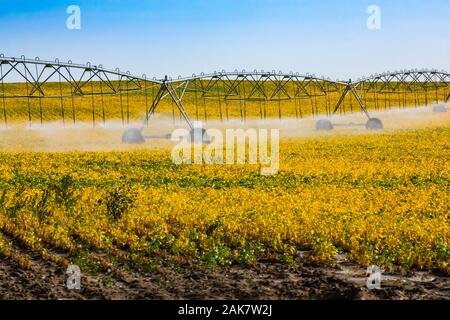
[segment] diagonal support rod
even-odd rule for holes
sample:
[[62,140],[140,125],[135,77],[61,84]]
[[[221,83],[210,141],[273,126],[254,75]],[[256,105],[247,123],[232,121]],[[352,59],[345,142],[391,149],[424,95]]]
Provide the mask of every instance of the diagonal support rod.
[[165,84],[161,85],[153,101],[151,106],[147,112],[144,121],[144,123],[141,129],[142,130],[146,127],[150,118],[153,114],[156,108],[164,96],[166,90],[165,89]]
[[352,84],[351,80],[350,80],[344,90],[341,96],[334,109],[333,114],[334,115],[338,111],[344,100],[348,94],[348,93],[352,93],[355,98],[360,106],[363,112],[369,119],[371,118],[364,103]]
[[173,88],[171,84],[169,84],[163,83],[172,99],[175,103],[183,117],[191,129],[193,130],[194,128],[193,122],[191,120],[183,104],[182,103],[181,99]]
[[144,124],[141,130],[143,130],[147,124],[151,116],[153,115],[156,108],[165,96],[170,96],[179,110],[181,114],[191,129],[194,129],[194,125],[187,112],[180,98],[171,84],[164,80],[159,89],[151,106],[148,111],[144,120]]

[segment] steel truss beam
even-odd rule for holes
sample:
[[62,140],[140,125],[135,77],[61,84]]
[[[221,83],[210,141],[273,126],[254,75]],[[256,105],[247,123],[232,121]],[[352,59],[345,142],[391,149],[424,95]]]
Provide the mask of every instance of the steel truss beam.
[[[149,119],[163,99],[170,97],[189,126],[193,129],[193,124],[182,102],[186,93],[194,93],[204,99],[213,99],[229,101],[249,101],[270,102],[293,101],[318,97],[328,98],[330,94],[342,92],[333,111],[333,115],[340,109],[346,97],[350,94],[355,98],[364,114],[371,118],[363,99],[363,93],[385,94],[392,93],[415,93],[448,88],[450,80],[450,74],[444,71],[430,70],[405,70],[376,75],[353,82],[333,81],[325,78],[307,74],[255,71],[251,72],[239,71],[195,75],[185,78],[158,80],[154,78],[150,80],[144,75],[140,77],[116,70],[109,70],[100,65],[96,66],[90,64],[82,65],[69,62],[32,60],[21,58],[7,58],[0,54],[0,84],[2,102],[9,98],[23,98],[34,99],[105,95],[119,95],[123,93],[143,91],[146,96],[149,89],[158,88],[158,91],[146,113],[144,125],[148,124]],[[26,92],[8,92],[4,83],[15,83],[21,82],[26,84]],[[59,82],[60,94],[49,93],[52,82]],[[450,94],[445,99],[446,103],[450,98]],[[6,111],[4,111],[6,124]]]
[[[97,66],[74,64],[70,62],[66,63],[62,63],[57,60],[53,62],[46,61],[10,58],[0,57],[0,64],[4,71],[0,78],[0,82],[7,80],[8,76],[13,78],[8,82],[25,82],[29,88],[28,92],[8,95],[5,94],[5,98],[57,98],[75,96],[104,95],[115,95],[127,91],[141,91],[146,90],[155,85],[160,85],[161,81],[148,79],[144,76],[140,77],[121,72],[117,69],[114,71],[103,68],[101,65]],[[48,94],[46,88],[50,82],[59,82],[63,81],[69,85],[70,90],[65,88],[64,91],[57,95]],[[100,84],[93,92],[87,85],[93,83]],[[97,88],[102,88],[101,92]]]
[[[200,93],[202,97],[209,98],[221,98],[225,100],[270,101],[276,101],[293,100],[310,98],[314,96],[324,96],[328,93],[340,91],[340,87],[346,84],[326,79],[296,74],[283,74],[259,72],[248,73],[241,72],[222,72],[207,75],[193,76],[189,78],[181,78],[178,81],[190,81],[190,85],[187,89],[188,92],[193,92]],[[177,82],[176,80],[171,82]]]
[[448,87],[450,82],[450,74],[444,71],[428,70],[412,70],[410,71],[402,71],[391,73],[386,73],[365,78],[355,83],[355,86],[359,85],[363,85],[366,92],[385,93],[406,93],[423,91],[436,90]]

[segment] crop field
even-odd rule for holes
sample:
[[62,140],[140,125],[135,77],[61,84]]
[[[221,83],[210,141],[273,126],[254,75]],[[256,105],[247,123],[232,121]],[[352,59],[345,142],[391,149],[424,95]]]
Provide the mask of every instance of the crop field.
[[[389,267],[449,269],[449,156],[450,128],[401,133],[392,135],[325,138],[302,141],[288,140],[282,143],[281,173],[274,177],[260,177],[257,166],[175,166],[166,151],[140,151],[97,153],[1,153],[1,202],[0,225],[2,231],[48,259],[57,258],[51,254],[52,248],[63,250],[68,255],[60,262],[67,262],[80,251],[106,252],[142,266],[150,265],[163,258],[173,259],[181,263],[193,263],[196,259],[208,265],[251,264],[261,257],[291,261],[299,248],[311,249],[314,258],[332,264],[338,251],[348,253],[350,259],[364,265],[374,264]],[[15,256],[8,241],[1,241],[2,254],[15,259],[24,267],[28,265],[26,256]]]
[[[68,126],[83,122],[95,123],[101,125],[111,121],[118,121],[126,125],[137,119],[143,119],[158,91],[158,86],[150,85],[144,90],[135,88],[130,84],[127,92],[115,95],[71,96],[71,87],[66,83],[47,83],[43,86],[49,98],[17,98],[3,99],[0,93],[0,126],[19,122],[36,125],[46,122],[51,122],[55,121]],[[251,101],[235,100],[232,96],[225,99],[219,99],[214,93],[204,94],[193,89],[183,94],[181,89],[177,87],[177,94],[183,97],[183,105],[194,120],[203,121],[218,119],[226,120],[241,119],[291,118],[300,119],[313,115],[331,114],[344,88],[336,89],[325,94],[317,88],[311,89],[311,96],[305,96],[301,99],[272,101]],[[398,92],[374,93],[361,93],[366,105],[369,110],[381,111],[397,107],[406,108],[411,107],[415,108],[425,105],[429,105],[443,100],[448,94],[448,88],[438,83],[430,83],[429,86],[436,86],[436,90],[423,91],[419,87],[416,93],[411,83],[406,87],[398,86]],[[160,115],[177,120],[181,120],[181,115],[171,99],[164,99],[156,110]],[[22,83],[4,83],[1,90],[11,96],[25,95],[29,89]],[[344,101],[339,111],[340,116],[360,111],[357,101],[353,96],[349,95]],[[99,85],[95,83],[85,89],[87,94],[91,91],[98,92],[105,91]],[[233,84],[223,81],[220,85],[215,86],[213,90],[222,91]],[[243,92],[251,91],[252,85],[244,83],[239,86]],[[201,81],[197,86],[208,86],[208,81]],[[295,92],[294,87],[286,89]]]
[[[121,130],[67,128],[63,129],[29,129],[19,126],[0,130],[0,258],[18,266],[23,270],[33,270],[36,263],[49,263],[63,269],[72,263],[79,265],[83,273],[92,274],[123,271],[152,272],[164,265],[176,270],[180,268],[220,269],[238,266],[251,270],[262,261],[284,265],[288,268],[300,260],[332,267],[341,259],[364,267],[376,265],[393,272],[437,271],[447,274],[450,270],[450,118],[448,113],[436,114],[423,108],[415,114],[403,111],[385,114],[386,131],[368,132],[359,127],[341,128],[332,133],[301,131],[302,121],[298,126],[299,131],[285,130],[280,143],[280,173],[274,176],[260,176],[258,165],[174,165],[169,154],[174,142],[153,140],[139,146],[124,146],[119,143]],[[288,125],[291,129],[298,125],[294,121]]]

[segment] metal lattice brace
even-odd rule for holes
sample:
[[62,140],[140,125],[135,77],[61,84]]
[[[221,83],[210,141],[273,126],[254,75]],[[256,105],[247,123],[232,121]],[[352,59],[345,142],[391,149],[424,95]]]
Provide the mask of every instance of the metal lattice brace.
[[[141,77],[132,75],[128,72],[121,72],[119,69],[113,70],[104,69],[102,65],[94,66],[89,63],[85,65],[75,64],[71,62],[63,63],[56,59],[54,62],[46,61],[42,61],[37,58],[33,60],[22,58],[8,58],[0,56],[0,63],[4,69],[6,67],[10,69],[6,71],[0,76],[0,81],[4,81],[9,76],[14,76],[13,81],[23,80],[31,89],[24,94],[10,95],[5,95],[5,98],[55,98],[88,95],[116,95],[121,92],[128,91],[141,91],[149,88],[153,85],[160,85],[161,81],[154,79],[147,79],[145,75]],[[60,79],[70,85],[71,90],[62,94],[56,95],[50,95],[45,91],[45,86],[51,79]],[[91,92],[88,87],[93,82],[99,82],[105,90]]]
[[350,79],[344,90],[333,111],[333,115],[337,113],[348,93],[352,93],[359,105],[364,114],[370,119],[371,118],[365,105],[360,96],[355,89],[354,85]]
[[[235,100],[239,102],[241,119],[245,120],[247,116],[247,102],[259,102],[261,118],[266,117],[266,102],[278,102],[279,115],[281,119],[281,101],[295,101],[296,107],[300,100],[309,98],[313,115],[318,115],[316,98],[323,97],[326,101],[327,116],[336,112],[344,107],[344,100],[351,93],[356,100],[364,114],[371,120],[364,98],[367,93],[372,93],[378,108],[378,94],[398,94],[400,103],[400,94],[436,91],[436,102],[438,98],[438,90],[449,88],[450,74],[444,71],[430,70],[405,70],[376,75],[354,82],[333,81],[328,78],[306,74],[256,71],[215,72],[210,74],[201,74],[186,78],[156,80],[154,77],[151,81],[145,75],[141,77],[122,72],[118,69],[114,70],[105,69],[100,65],[94,66],[89,63],[82,65],[70,62],[50,61],[30,60],[24,58],[7,58],[0,54],[0,68],[1,96],[4,121],[5,127],[7,123],[6,99],[27,98],[29,113],[31,112],[30,100],[38,98],[42,124],[42,99],[55,98],[61,100],[61,117],[65,124],[63,98],[71,97],[73,118],[75,122],[74,97],[92,96],[92,120],[95,127],[95,109],[94,96],[102,96],[102,112],[105,117],[103,96],[111,95],[120,97],[122,124],[129,123],[128,93],[133,92],[143,92],[146,100],[146,113],[143,126],[148,126],[149,119],[163,99],[169,97],[191,129],[194,125],[183,103],[185,92],[194,93],[196,103],[196,114],[198,118],[198,96],[203,100],[205,120],[207,116],[205,99],[217,99],[219,104],[221,119],[223,118],[221,100],[225,101],[226,114],[228,119],[228,102]],[[330,93],[342,92],[333,112],[329,112]],[[18,90],[7,91],[18,86],[9,86],[6,90],[4,82],[21,82],[25,83],[26,92]],[[158,92],[154,95],[150,108],[148,108],[148,90],[153,90],[158,86]],[[59,92],[48,90],[50,82],[59,82]],[[126,95],[126,105],[124,109],[122,95]],[[450,94],[445,97],[446,103],[450,98]],[[68,86],[61,86],[64,81]]]
[[143,129],[146,127],[150,118],[154,113],[156,109],[159,104],[166,96],[170,96],[170,97],[177,107],[184,119],[192,130],[194,127],[193,123],[186,110],[182,102],[182,98],[186,90],[189,83],[188,81],[185,81],[183,87],[183,92],[181,96],[178,95],[175,88],[174,88],[172,83],[168,82],[166,76],[166,80],[163,81],[150,108],[146,114],[143,127],[141,128]]

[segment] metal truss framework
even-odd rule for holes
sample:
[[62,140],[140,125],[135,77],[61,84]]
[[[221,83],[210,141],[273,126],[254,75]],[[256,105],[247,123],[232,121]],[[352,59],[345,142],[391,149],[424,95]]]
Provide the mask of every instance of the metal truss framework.
[[[149,120],[162,100],[167,97],[171,99],[191,129],[194,125],[183,104],[183,99],[186,93],[193,93],[204,98],[226,101],[276,101],[280,102],[328,96],[333,93],[340,94],[331,115],[337,112],[348,95],[353,95],[365,115],[370,119],[370,115],[363,98],[364,94],[411,93],[429,92],[449,88],[450,74],[444,71],[430,70],[404,70],[379,74],[353,82],[336,81],[307,74],[255,71],[216,72],[209,74],[192,75],[191,77],[174,79],[166,78],[161,80],[149,79],[144,75],[138,76],[118,70],[107,70],[100,65],[64,63],[58,60],[52,61],[30,60],[23,58],[8,58],[0,54],[0,98],[5,104],[5,99],[16,98],[38,99],[89,96],[120,95],[131,92],[142,91],[146,97],[149,89],[159,89],[151,104],[147,109],[144,124],[148,124]],[[10,89],[5,90],[5,83],[19,83],[25,83],[26,91]],[[450,93],[442,98],[447,102],[450,98]],[[60,90],[55,95],[55,83]]]
[[[118,94],[122,91],[130,91],[143,90],[149,86],[156,85],[160,85],[162,82],[155,79],[151,80],[144,75],[140,77],[132,75],[129,72],[125,73],[117,69],[113,71],[103,68],[102,65],[97,66],[93,66],[89,63],[85,65],[75,64],[71,62],[63,63],[56,60],[54,62],[46,61],[41,61],[37,58],[34,60],[11,58],[0,56],[0,80],[2,83],[10,77],[14,82],[25,82],[28,92],[19,94],[12,94],[4,98],[59,98],[63,96],[104,95],[113,95]],[[57,95],[50,95],[46,93],[46,84],[53,82],[64,83],[69,84],[70,91],[62,91]],[[100,84],[96,90],[92,90],[91,84],[95,82]],[[2,94],[5,95],[4,89]]]

